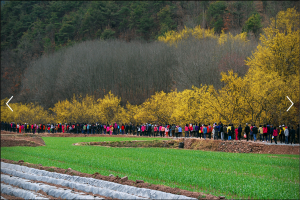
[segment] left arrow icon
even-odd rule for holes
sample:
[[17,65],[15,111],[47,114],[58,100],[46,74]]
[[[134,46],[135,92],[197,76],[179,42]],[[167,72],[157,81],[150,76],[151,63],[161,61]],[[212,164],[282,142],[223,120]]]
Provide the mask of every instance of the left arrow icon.
[[11,107],[8,105],[9,101],[14,97],[12,96],[8,101],[6,104],[11,110],[12,111],[13,111]]

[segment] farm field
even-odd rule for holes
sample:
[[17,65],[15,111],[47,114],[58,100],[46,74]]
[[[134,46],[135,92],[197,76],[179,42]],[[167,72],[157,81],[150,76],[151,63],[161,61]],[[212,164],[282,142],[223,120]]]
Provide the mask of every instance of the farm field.
[[[1,147],[1,158],[13,160],[23,160],[30,163],[41,164],[44,166],[53,166],[66,169],[71,168],[77,171],[92,174],[96,172],[107,176],[110,174],[117,175],[121,177],[126,176],[132,180],[141,180],[153,184],[160,184],[172,187],[176,187],[187,190],[201,192],[218,196],[224,196],[228,198],[282,199],[299,199],[299,155],[244,154],[219,152],[155,148],[112,148],[96,146],[75,146],[71,144],[80,142],[103,141],[148,140],[153,140],[154,138],[126,138],[94,137],[75,138],[43,137],[47,146],[31,147]],[[167,140],[164,138],[155,138],[160,139]]]

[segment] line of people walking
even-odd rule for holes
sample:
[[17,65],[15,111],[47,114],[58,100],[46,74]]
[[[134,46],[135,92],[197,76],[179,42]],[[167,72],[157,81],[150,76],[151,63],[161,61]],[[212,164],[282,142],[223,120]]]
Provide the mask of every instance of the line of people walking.
[[121,124],[113,123],[115,124],[85,123],[74,123],[64,124],[60,123],[54,124],[21,124],[1,122],[1,130],[22,133],[31,133],[36,134],[48,132],[49,133],[68,133],[79,134],[79,133],[88,134],[129,135],[145,136],[154,137],[191,137],[207,139],[236,140],[246,139],[248,141],[252,139],[255,143],[258,139],[262,142],[269,142],[277,144],[277,141],[287,144],[292,143],[299,143],[299,123],[296,130],[291,126],[279,125],[278,127],[271,125],[260,125],[256,128],[255,124],[249,126],[247,123],[243,129],[241,125],[235,128],[233,124],[225,125],[221,123],[205,124],[187,124],[183,127],[173,124],[160,125],[148,123],[135,125],[133,124]]

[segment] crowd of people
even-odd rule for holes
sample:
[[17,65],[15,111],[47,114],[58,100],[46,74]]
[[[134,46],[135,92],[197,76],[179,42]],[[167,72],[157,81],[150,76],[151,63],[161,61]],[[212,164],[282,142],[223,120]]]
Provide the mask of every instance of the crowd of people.
[[258,139],[262,142],[275,142],[276,145],[278,140],[279,141],[286,144],[299,143],[299,123],[296,130],[291,126],[280,125],[277,127],[270,124],[255,126],[255,124],[251,125],[246,124],[246,125],[243,129],[241,125],[235,128],[233,124],[225,125],[221,123],[205,124],[187,124],[183,127],[173,124],[160,125],[147,123],[135,125],[133,124],[109,124],[91,123],[93,124],[85,123],[74,123],[64,124],[60,123],[54,124],[31,124],[25,123],[25,124],[1,122],[1,130],[22,133],[30,133],[37,134],[46,132],[51,133],[95,134],[122,135],[127,134],[140,136],[159,137],[191,137],[207,139],[235,140],[239,140],[243,139],[257,141]]

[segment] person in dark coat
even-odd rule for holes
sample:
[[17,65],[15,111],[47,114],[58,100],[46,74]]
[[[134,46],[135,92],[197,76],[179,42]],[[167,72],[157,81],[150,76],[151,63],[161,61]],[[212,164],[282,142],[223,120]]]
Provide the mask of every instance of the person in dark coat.
[[238,139],[241,140],[241,136],[242,130],[241,123],[238,128]]
[[148,137],[151,137],[151,128],[152,128],[150,123],[149,123],[146,128],[147,128],[147,133]]
[[247,141],[248,141],[248,137],[250,130],[250,126],[249,128],[248,123],[246,123],[246,126],[244,130],[246,134]]
[[97,134],[100,134],[100,125],[101,124],[97,123]]
[[270,140],[272,144],[272,138],[274,130],[273,125],[270,125]]
[[232,138],[234,141],[235,135],[235,128],[233,124],[231,124],[231,130]]
[[299,138],[300,134],[300,127],[298,123],[297,130],[297,138],[299,144],[300,142]]
[[288,136],[288,144],[291,140],[291,126],[288,126],[289,135]]
[[131,123],[130,122],[129,129],[129,133],[132,134],[132,130],[134,129],[132,129],[133,127]]
[[34,125],[32,129],[33,134],[35,134],[35,131],[36,127]]
[[271,133],[270,126],[271,125],[267,124],[267,143],[270,139]]
[[114,125],[113,134],[116,135],[117,135],[118,125],[115,121]]
[[103,134],[102,133],[103,126],[101,122],[100,122],[98,126],[99,126],[99,134]]
[[128,134],[129,127],[125,122],[125,134]]
[[135,135],[136,129],[136,127],[133,123],[131,129],[132,130],[132,134]]
[[91,127],[92,133],[93,134],[97,133],[96,132],[96,124],[94,122]]
[[257,137],[258,129],[255,125],[254,123],[253,127],[253,131],[254,143],[257,139]]
[[290,134],[290,138],[291,144],[294,142],[295,145],[295,129],[294,131],[293,127],[291,127]]
[[199,135],[199,128],[200,128],[197,123],[195,126],[195,135],[198,139]]
[[221,139],[224,140],[224,130],[223,125],[220,121],[219,130],[221,135]]

